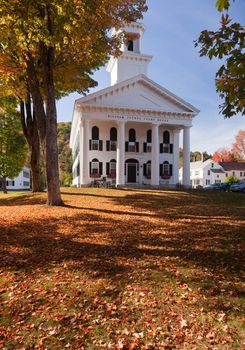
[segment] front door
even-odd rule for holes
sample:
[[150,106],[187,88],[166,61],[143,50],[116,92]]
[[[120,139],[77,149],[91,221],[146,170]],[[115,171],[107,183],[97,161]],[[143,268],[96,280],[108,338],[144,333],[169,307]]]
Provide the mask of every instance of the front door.
[[130,164],[129,162],[128,166],[127,171],[128,169],[128,177],[127,182],[130,183],[136,183],[136,178],[137,168],[137,164]]

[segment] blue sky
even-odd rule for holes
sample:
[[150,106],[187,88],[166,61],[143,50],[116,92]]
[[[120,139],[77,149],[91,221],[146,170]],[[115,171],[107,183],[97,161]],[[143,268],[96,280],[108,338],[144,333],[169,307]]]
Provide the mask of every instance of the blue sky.
[[[245,128],[245,117],[238,116],[225,120],[219,113],[218,107],[221,102],[215,88],[214,78],[217,70],[221,63],[217,60],[211,61],[207,58],[200,58],[193,42],[198,37],[201,30],[206,29],[218,29],[220,19],[220,15],[215,7],[215,0],[148,0],[149,11],[145,14],[143,22],[147,28],[143,41],[143,52],[154,56],[149,68],[148,76],[158,83],[192,104],[202,112],[194,119],[191,131],[191,150],[196,150],[212,152],[221,147],[230,147],[238,131]],[[75,93],[58,101],[58,121],[71,121],[74,101],[81,96]],[[245,23],[245,0],[236,0],[229,11],[232,18],[241,23]],[[110,85],[110,77],[104,67],[94,73],[94,78],[98,83],[98,87],[89,92],[93,92]]]

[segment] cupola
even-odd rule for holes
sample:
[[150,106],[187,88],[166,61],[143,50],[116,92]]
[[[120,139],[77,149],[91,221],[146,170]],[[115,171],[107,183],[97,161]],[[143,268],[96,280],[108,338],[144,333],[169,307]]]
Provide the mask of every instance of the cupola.
[[[148,65],[152,58],[153,57],[142,53],[142,40],[145,30],[145,26],[140,23],[130,23],[119,31],[124,31],[125,35],[125,39],[121,47],[122,54],[118,57],[111,57],[107,69],[107,71],[111,73],[111,85],[121,82],[136,76],[140,74],[145,74],[147,77]],[[117,33],[114,30],[113,34]]]

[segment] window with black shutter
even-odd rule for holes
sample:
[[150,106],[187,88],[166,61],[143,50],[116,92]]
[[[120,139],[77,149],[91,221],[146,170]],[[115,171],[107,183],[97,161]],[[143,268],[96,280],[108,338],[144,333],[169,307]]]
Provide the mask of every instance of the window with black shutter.
[[99,151],[103,151],[103,140],[99,140]]
[[172,176],[173,174],[173,166],[174,165],[170,164],[169,169],[170,174],[168,175]]

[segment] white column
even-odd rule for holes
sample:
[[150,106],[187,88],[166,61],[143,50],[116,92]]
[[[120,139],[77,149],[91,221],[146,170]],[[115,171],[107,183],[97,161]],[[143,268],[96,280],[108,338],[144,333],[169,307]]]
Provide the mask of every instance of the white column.
[[190,187],[190,127],[184,127],[183,134],[183,185],[186,187]]
[[159,125],[155,124],[152,124],[152,147],[151,154],[152,152],[151,159],[151,185],[154,186],[159,186],[159,141]]
[[117,148],[117,158],[116,177],[116,186],[121,186],[125,185],[125,121],[119,121],[118,125]]
[[174,129],[173,134],[173,181],[175,185],[179,183],[179,138],[180,130],[178,129]]
[[85,185],[89,184],[90,180],[89,175],[89,128],[89,120],[85,119],[82,119],[80,125],[80,173],[81,185]]

